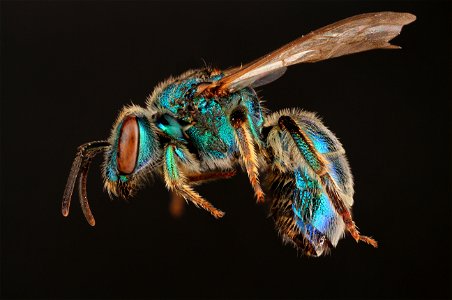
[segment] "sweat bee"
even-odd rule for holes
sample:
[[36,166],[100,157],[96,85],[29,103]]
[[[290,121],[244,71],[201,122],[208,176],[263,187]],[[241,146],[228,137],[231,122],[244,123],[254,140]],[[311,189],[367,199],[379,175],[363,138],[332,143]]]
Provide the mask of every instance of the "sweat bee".
[[157,86],[146,101],[146,107],[131,105],[123,108],[114,125],[109,139],[87,143],[79,147],[69,175],[62,202],[62,214],[67,217],[77,176],[81,208],[89,224],[95,226],[95,221],[89,207],[86,188],[87,175],[93,156],[104,152],[103,176],[105,188],[109,194],[123,198],[131,197],[147,176],[157,174],[163,178],[167,188],[175,195],[174,199],[183,199],[209,212],[217,219],[225,215],[194,190],[193,186],[207,181],[228,178],[235,174],[235,170],[239,165],[246,172],[258,202],[270,201],[270,214],[283,241],[291,244],[302,253],[312,256],[319,256],[329,251],[348,232],[357,242],[362,241],[377,248],[375,239],[360,234],[351,216],[354,190],[352,174],[342,146],[336,137],[314,114],[295,108],[271,113],[264,109],[254,89],[280,78],[288,66],[300,63],[310,63],[349,54],[375,49],[398,49],[390,41],[399,34],[403,26],[414,21],[416,17],[410,13],[380,12],[357,15],[316,30],[248,64],[222,71],[208,67],[188,71],[179,76],[167,80]]

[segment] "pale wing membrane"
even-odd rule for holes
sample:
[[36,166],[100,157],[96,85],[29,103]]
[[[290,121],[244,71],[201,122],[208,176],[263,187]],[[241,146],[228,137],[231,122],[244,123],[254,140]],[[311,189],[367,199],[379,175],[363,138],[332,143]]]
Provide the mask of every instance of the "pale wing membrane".
[[389,41],[399,34],[403,26],[412,22],[417,18],[413,15],[408,13],[384,12],[370,13],[354,16],[324,27],[299,38],[269,54],[257,60],[242,67],[232,69],[216,84],[220,90],[232,92],[248,86],[259,86],[270,82],[282,76],[286,67],[295,64],[309,62],[315,62],[354,53],[383,48],[391,49],[400,47],[389,44]]
[[284,75],[287,69],[288,68],[284,67],[267,73],[263,73],[256,77],[252,77],[248,79],[250,83],[247,85],[243,85],[246,86],[252,86],[253,88],[265,85],[274,81],[278,79]]

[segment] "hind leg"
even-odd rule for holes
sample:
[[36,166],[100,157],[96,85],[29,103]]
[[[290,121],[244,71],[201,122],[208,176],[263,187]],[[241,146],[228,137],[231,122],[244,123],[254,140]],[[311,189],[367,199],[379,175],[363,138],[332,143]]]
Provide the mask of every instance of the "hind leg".
[[[353,220],[350,211],[352,200],[346,198],[345,192],[339,188],[335,180],[332,175],[331,161],[329,157],[343,155],[343,151],[342,147],[332,133],[323,126],[318,119],[313,116],[303,112],[294,111],[286,114],[282,113],[277,113],[270,117],[270,126],[272,126],[267,137],[267,144],[272,150],[273,156],[273,163],[281,172],[289,172],[298,166],[305,166],[307,172],[306,176],[321,184],[323,192],[327,195],[329,200],[337,213],[342,219],[345,225],[346,229],[356,241],[362,241],[377,247],[377,242],[372,238],[360,235]],[[321,154],[319,148],[325,148]],[[325,143],[321,143],[328,140],[331,144]]]

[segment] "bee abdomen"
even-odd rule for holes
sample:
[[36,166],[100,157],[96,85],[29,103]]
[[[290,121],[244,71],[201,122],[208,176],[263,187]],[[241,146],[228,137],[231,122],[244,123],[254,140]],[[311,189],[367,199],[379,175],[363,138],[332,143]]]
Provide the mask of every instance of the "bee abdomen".
[[[314,114],[294,109],[281,111],[268,116],[263,131],[266,138],[266,148],[269,164],[265,185],[273,197],[271,211],[277,228],[284,241],[289,242],[306,254],[318,256],[328,251],[331,247],[336,245],[345,232],[345,225],[340,214],[335,210],[336,198],[330,199],[330,191],[334,188],[334,195],[338,195],[347,211],[353,203],[353,180],[343,147],[333,133],[326,128]],[[332,183],[328,191],[324,185],[324,178],[328,178]]]

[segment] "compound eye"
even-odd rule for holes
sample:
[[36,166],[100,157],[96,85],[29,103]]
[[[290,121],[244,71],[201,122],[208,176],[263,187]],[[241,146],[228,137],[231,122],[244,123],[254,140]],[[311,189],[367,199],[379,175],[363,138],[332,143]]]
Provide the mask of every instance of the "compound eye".
[[139,151],[138,147],[139,143],[139,129],[137,120],[135,116],[130,116],[123,121],[119,139],[118,144],[117,159],[117,163],[118,171],[123,174],[131,174],[134,170],[136,166]]

